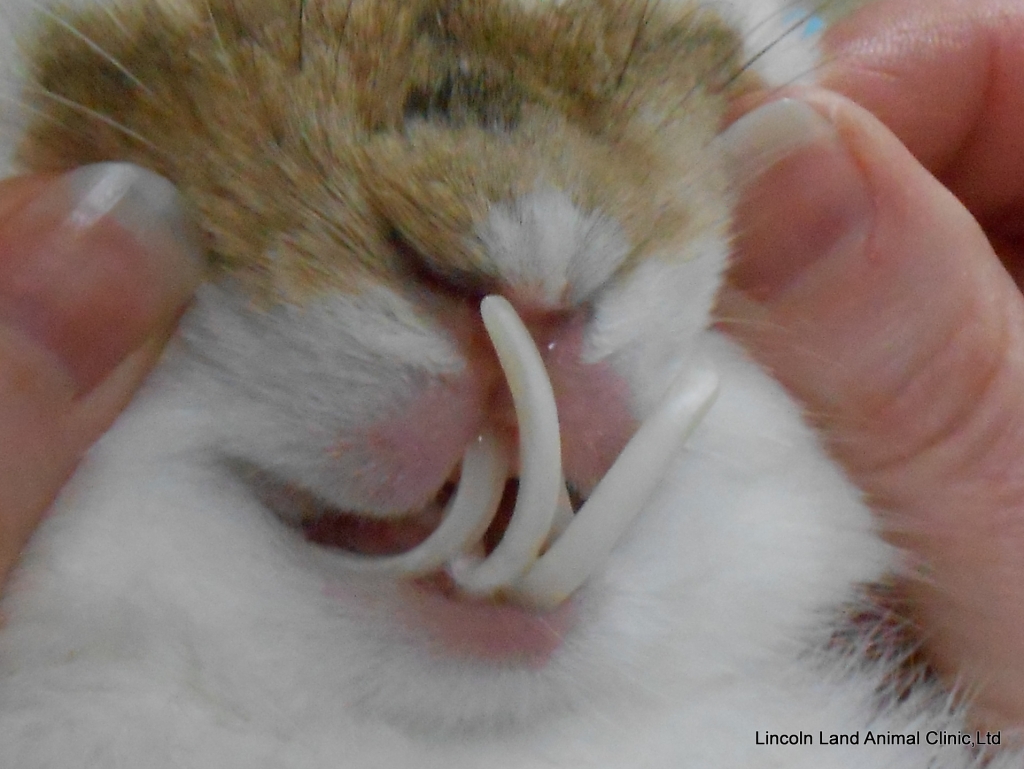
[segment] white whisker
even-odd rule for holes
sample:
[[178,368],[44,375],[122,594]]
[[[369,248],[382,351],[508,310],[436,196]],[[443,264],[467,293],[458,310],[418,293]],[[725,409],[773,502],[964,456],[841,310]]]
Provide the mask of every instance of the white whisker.
[[145,137],[110,117],[98,111],[80,103],[39,87],[26,89],[29,93],[35,93],[50,100],[98,120],[164,156],[168,155],[154,143]]
[[817,15],[816,9],[806,12],[795,20],[774,39],[759,49],[742,64],[737,71],[724,86],[726,88],[753,65],[767,55],[777,46],[791,35],[804,28],[808,22]]
[[[0,102],[5,102],[16,106],[19,110],[23,110],[51,123],[66,129],[71,129],[68,125],[51,114],[47,111],[34,106],[18,96],[13,96],[6,94],[0,93]],[[21,134],[20,127],[16,133]],[[11,126],[6,127],[11,128]]]
[[155,100],[155,94],[119,61],[102,47],[64,19],[33,0],[29,0],[38,11],[52,20],[84,43],[99,56],[111,64],[116,68],[137,87]]
[[225,66],[236,84],[243,92],[242,82],[234,65],[234,62],[226,47],[214,14],[211,0],[205,0],[206,11],[217,46],[223,58]]
[[101,3],[99,6],[105,14],[124,36],[127,40],[131,37],[131,33],[114,11],[107,3]]

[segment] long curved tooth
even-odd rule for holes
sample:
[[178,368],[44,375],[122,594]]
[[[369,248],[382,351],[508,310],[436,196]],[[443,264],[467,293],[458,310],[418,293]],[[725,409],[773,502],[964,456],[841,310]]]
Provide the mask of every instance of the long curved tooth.
[[553,522],[552,529],[549,533],[547,544],[554,540],[564,532],[573,520],[574,514],[567,487],[564,483],[559,491],[559,497],[555,516]]
[[468,547],[481,539],[498,509],[509,470],[510,461],[507,453],[492,433],[480,436],[468,446],[463,458],[461,474],[457,490],[448,504],[439,526],[427,539],[409,551],[391,556],[369,556],[332,550],[332,558],[344,567],[367,573],[390,573],[408,575],[418,575],[435,571]]
[[508,527],[496,549],[482,561],[464,557],[452,563],[449,570],[456,583],[468,593],[487,594],[515,583],[536,559],[550,532],[560,496],[564,491],[558,418],[551,384],[539,353],[529,333],[511,304],[503,297],[492,295],[482,299],[481,310],[484,324],[494,346],[511,391],[519,428],[520,482],[514,510]]
[[539,608],[550,608],[559,604],[581,585],[608,555],[662,480],[670,462],[710,408],[717,394],[719,381],[717,374],[708,368],[685,373],[673,384],[669,395],[662,404],[642,425],[564,532],[514,588],[515,595],[523,601]]

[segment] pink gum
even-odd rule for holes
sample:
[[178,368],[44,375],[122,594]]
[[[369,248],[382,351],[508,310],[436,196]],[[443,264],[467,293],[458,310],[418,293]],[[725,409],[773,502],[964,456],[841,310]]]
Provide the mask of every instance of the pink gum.
[[[372,459],[371,472],[388,487],[387,498],[393,501],[395,513],[422,507],[454,472],[469,442],[486,429],[505,436],[514,450],[517,438],[517,420],[504,376],[477,310],[471,313],[453,312],[441,318],[464,352],[468,364],[462,373],[428,385],[397,413],[368,430],[367,450]],[[520,304],[516,308],[536,343],[550,378],[558,411],[562,443],[563,475],[585,495],[602,478],[638,426],[629,409],[629,389],[625,381],[607,362],[593,364],[582,362],[585,320],[581,312],[547,311]]]

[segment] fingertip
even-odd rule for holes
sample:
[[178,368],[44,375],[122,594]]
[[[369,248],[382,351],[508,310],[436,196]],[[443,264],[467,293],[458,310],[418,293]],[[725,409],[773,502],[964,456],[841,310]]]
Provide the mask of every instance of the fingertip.
[[861,243],[874,225],[874,202],[864,175],[831,121],[802,99],[785,98],[762,105],[733,123],[720,137],[735,181],[741,190],[738,217],[736,256],[729,273],[730,284],[760,301],[779,300],[816,274],[815,266],[829,262],[839,250],[849,250],[851,241]]
[[64,176],[26,176],[0,183],[0,437],[0,583],[23,545],[88,446],[110,425],[155,362],[202,273],[198,246],[181,203],[170,184],[145,170],[121,164],[105,164],[77,170]]
[[[1024,669],[1016,655],[1024,614],[1013,590],[1024,574],[1024,542],[1019,523],[1024,497],[1024,476],[1017,470],[1024,440],[1024,300],[977,221],[961,202],[926,170],[880,121],[842,96],[814,90],[800,97],[829,123],[873,202],[874,216],[864,238],[843,241],[814,258],[802,260],[782,286],[759,294],[746,276],[726,287],[720,306],[728,327],[813,412],[828,423],[831,448],[860,487],[884,509],[882,527],[897,545],[912,550],[928,567],[929,581],[911,580],[907,589],[928,634],[924,644],[941,669],[973,688],[977,717],[991,720],[1002,712],[1004,725],[1024,711],[1020,695]],[[794,241],[807,212],[786,219],[778,208],[766,222],[747,209],[740,236],[741,261],[792,264],[792,256],[765,247],[781,240],[757,237],[757,228],[779,229],[795,223]],[[830,195],[817,196],[818,183],[830,184],[834,177],[815,180],[813,167],[808,173],[808,194],[789,197],[773,166],[753,183],[769,204],[816,206]]]
[[1021,300],[977,223],[949,192],[926,171],[879,121],[845,98],[823,91],[806,91],[799,98],[832,128],[815,132],[815,139],[782,158],[743,189],[739,206],[736,263],[729,276],[729,289],[744,293],[745,303],[728,299],[728,328],[755,350],[755,354],[817,412],[833,412],[861,423],[885,404],[895,402],[909,382],[913,382],[962,330],[975,331],[976,357],[997,348],[985,340],[1003,338],[1004,306]]
[[183,206],[169,183],[148,171],[131,165],[109,163],[83,167],[63,176],[36,182],[32,177],[7,189],[18,200],[9,206],[5,217],[0,203],[0,323],[31,338],[54,355],[83,394],[107,377],[120,361],[158,329],[171,325],[197,285],[202,269],[198,238],[187,222]]
[[8,219],[17,215],[19,211],[42,193],[51,184],[58,175],[49,173],[36,173],[11,177],[0,180],[0,229],[4,228]]

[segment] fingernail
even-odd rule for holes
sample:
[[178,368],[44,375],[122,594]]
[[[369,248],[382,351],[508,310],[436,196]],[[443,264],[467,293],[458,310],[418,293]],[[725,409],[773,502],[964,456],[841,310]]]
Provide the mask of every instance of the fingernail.
[[75,203],[73,210],[68,215],[65,226],[79,230],[88,230],[105,217],[109,217],[130,233],[144,246],[157,247],[169,240],[174,243],[183,256],[192,259],[197,265],[202,263],[202,254],[194,228],[187,218],[178,192],[170,182],[152,171],[129,163],[108,162],[81,167],[67,174],[63,180],[68,195]]
[[796,286],[813,266],[863,241],[872,228],[875,209],[866,181],[833,124],[808,104],[797,99],[784,99],[762,106],[734,123],[719,138],[740,197],[737,212],[737,258],[729,274],[729,282],[755,299],[765,302]]
[[51,353],[73,382],[77,393],[87,393],[148,337],[171,324],[187,301],[202,273],[202,253],[197,235],[188,220],[178,193],[168,181],[146,169],[126,163],[103,163],[79,168],[51,182],[37,198],[4,221],[0,235],[0,321],[35,340]]

